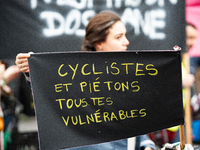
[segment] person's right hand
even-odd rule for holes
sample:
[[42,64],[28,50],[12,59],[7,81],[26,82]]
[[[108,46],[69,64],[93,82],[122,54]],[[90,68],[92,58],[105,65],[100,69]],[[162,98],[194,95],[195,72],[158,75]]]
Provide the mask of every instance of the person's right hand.
[[185,88],[191,88],[195,81],[195,76],[192,74],[187,74],[183,76],[182,79],[182,86]]
[[30,56],[30,55],[32,52],[28,53],[20,53],[16,56],[16,60],[15,63],[21,72],[26,73],[28,73],[29,72],[28,59]]

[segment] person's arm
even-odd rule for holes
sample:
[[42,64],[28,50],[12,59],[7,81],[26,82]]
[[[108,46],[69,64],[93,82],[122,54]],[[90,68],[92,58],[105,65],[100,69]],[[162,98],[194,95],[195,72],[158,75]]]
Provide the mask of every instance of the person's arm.
[[19,74],[20,72],[17,66],[15,65],[11,65],[13,66],[8,67],[3,74],[3,78],[1,79],[4,79],[7,84],[18,77],[19,77]]
[[[3,92],[5,93],[3,94],[10,95],[12,91],[9,85],[8,85],[10,82],[18,77],[19,77],[20,72],[17,66],[15,65],[13,65],[9,67],[2,73],[2,77],[0,79],[0,87],[1,87]],[[2,72],[1,70],[0,72]]]

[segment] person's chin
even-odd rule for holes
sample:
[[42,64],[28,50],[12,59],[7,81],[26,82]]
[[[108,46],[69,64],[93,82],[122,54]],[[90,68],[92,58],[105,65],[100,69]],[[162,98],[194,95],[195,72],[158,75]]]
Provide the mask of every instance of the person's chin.
[[190,50],[192,46],[187,46],[187,51],[189,51]]

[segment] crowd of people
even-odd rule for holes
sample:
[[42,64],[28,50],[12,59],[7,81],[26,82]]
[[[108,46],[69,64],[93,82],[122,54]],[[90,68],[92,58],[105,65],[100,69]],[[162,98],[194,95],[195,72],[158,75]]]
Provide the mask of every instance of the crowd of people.
[[[83,51],[126,51],[130,41],[126,37],[126,29],[119,16],[113,12],[107,11],[103,11],[90,19],[89,23],[86,28],[86,33],[82,47]],[[18,101],[18,97],[13,100],[13,91],[9,84],[11,82],[16,79],[20,79],[24,76],[23,80],[30,84],[28,61],[28,59],[31,55],[31,53],[21,53],[16,56],[15,65],[8,65],[5,61],[0,61],[0,80],[1,106],[4,116],[4,120],[2,123],[0,119],[0,130],[6,132],[6,131],[16,112],[16,106],[20,106],[28,115],[34,115],[33,111],[28,111],[32,108],[26,105],[25,106],[23,101]],[[179,136],[178,127],[172,127],[164,130],[148,134],[121,140],[106,143],[87,146],[74,149],[81,150],[118,150],[116,149],[125,150],[137,150],[141,149],[148,150],[155,150],[159,147],[163,147],[165,143],[171,143],[180,142]],[[198,120],[200,113],[200,92],[197,90],[200,82],[196,80],[197,70],[198,64],[200,67],[200,57],[190,57],[190,74],[186,71],[188,68],[184,66],[184,60],[182,66],[182,71],[183,76],[182,80],[183,94],[184,99],[184,89],[189,87],[191,90],[191,113],[193,117],[192,119]],[[190,22],[186,23],[186,38],[187,52],[189,52],[192,47],[195,43],[196,39],[199,35],[198,33],[198,29],[195,25]],[[30,95],[30,89],[25,91]],[[26,89],[29,87],[27,85]],[[28,98],[30,101],[30,97]],[[26,100],[26,98],[22,98]]]

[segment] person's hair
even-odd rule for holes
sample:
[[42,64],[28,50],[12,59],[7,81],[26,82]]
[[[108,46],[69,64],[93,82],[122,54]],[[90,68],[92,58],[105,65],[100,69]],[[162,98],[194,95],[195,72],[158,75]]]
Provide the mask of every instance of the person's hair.
[[86,28],[86,32],[84,40],[82,46],[82,50],[87,51],[96,51],[95,48],[95,47],[97,43],[105,41],[107,36],[109,32],[109,28],[117,22],[117,21],[121,21],[120,17],[116,14],[114,12],[108,11],[104,11],[99,13],[98,14],[91,18]]
[[196,26],[194,24],[187,22],[186,21],[186,26],[190,26],[197,30]]

